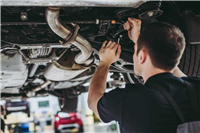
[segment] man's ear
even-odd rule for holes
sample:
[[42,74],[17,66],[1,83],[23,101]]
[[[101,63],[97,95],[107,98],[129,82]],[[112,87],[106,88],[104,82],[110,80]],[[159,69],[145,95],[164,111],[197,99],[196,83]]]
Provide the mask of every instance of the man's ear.
[[147,52],[143,49],[141,50],[140,51],[138,55],[139,55],[139,60],[140,64],[144,64],[146,60],[147,56]]

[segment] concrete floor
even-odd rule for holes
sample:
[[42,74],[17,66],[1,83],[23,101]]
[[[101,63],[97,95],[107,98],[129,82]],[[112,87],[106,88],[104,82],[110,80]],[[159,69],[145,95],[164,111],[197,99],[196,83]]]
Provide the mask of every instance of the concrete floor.
[[[99,122],[101,123],[96,123],[92,125],[90,125],[84,126],[84,133],[119,133],[115,127],[115,130],[112,130],[110,122],[109,124],[103,123]],[[49,131],[47,132],[42,132],[45,133],[54,133],[54,131]]]
[[[99,122],[97,123],[95,123],[91,125],[84,126],[84,132],[87,133],[119,133],[117,129],[117,126],[115,122],[106,124],[107,123]],[[53,127],[51,126],[48,127],[52,127],[47,130],[49,131],[43,132],[45,131],[39,132],[37,133],[54,133]],[[16,133],[14,130],[14,132],[6,130],[5,133]],[[27,132],[30,133],[35,133],[33,132]]]
[[84,126],[84,129],[85,133],[118,133],[118,131],[117,130],[115,126],[114,127],[115,129],[112,130],[112,126],[109,122],[109,124],[101,123],[96,123],[93,125]]

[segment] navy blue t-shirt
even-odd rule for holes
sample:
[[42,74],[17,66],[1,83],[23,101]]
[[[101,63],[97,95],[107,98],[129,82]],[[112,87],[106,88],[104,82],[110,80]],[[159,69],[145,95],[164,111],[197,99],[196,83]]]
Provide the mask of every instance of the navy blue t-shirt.
[[140,133],[149,132],[156,133],[154,132],[165,133],[175,133],[177,127],[181,122],[174,110],[163,95],[156,89],[152,85],[157,84],[162,85],[170,94],[176,102],[180,108],[183,114],[187,121],[192,121],[193,119],[191,115],[191,109],[189,100],[186,86],[183,80],[185,80],[193,84],[196,89],[200,89],[200,78],[196,77],[187,77],[179,78],[175,77],[172,73],[163,73],[152,76],[148,79],[144,85],[140,84],[127,84],[125,88],[122,89],[118,88],[111,91],[107,93],[104,93],[103,97],[98,101],[97,109],[100,117],[103,122],[109,122],[113,120],[118,121],[120,128],[121,132],[128,133]]

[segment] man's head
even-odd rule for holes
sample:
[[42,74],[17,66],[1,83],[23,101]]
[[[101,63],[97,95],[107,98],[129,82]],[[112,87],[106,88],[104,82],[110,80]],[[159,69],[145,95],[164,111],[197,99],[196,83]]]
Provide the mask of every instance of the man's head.
[[147,66],[151,65],[156,68],[158,68],[165,71],[170,71],[174,69],[177,65],[179,62],[184,50],[185,46],[185,39],[183,33],[175,26],[166,23],[156,22],[150,24],[144,28],[141,32],[137,42],[134,47],[135,48],[135,52],[133,57],[134,63],[134,71],[136,75],[142,76],[141,74],[144,67],[149,67]]
[[4,108],[1,104],[1,115],[4,115]]

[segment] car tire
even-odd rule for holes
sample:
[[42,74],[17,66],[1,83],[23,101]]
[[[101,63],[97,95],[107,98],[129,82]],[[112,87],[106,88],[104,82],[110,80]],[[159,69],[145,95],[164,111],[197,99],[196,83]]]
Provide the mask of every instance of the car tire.
[[183,72],[184,73],[189,76],[200,76],[200,44],[188,44],[187,42],[186,47],[186,48],[182,57],[180,61],[179,67]]
[[28,107],[27,109],[23,112],[27,114],[27,117],[30,117],[30,111]]
[[81,126],[80,128],[79,126],[79,130],[78,133],[83,133],[84,131],[83,126]]
[[7,115],[5,113],[4,118],[5,119],[7,119]]
[[55,133],[60,133],[60,131],[56,129],[55,128]]
[[27,116],[30,117],[30,112],[31,111],[27,112]]
[[[200,51],[199,32],[200,18],[194,13],[190,11],[183,12],[177,7],[176,2],[172,1],[173,2],[169,2],[163,1],[162,7],[161,7],[164,13],[163,15],[158,18],[158,21],[161,21],[166,22],[179,27],[184,34],[187,44],[186,42],[186,47],[183,55],[178,66],[179,66],[180,70],[181,70],[188,76],[200,76]],[[195,44],[190,44],[193,43]]]
[[7,119],[7,116],[10,112],[6,110],[4,115],[4,119]]
[[62,91],[62,93],[63,99],[61,99],[59,100],[61,111],[64,112],[70,113],[77,112],[76,110],[77,108],[78,101],[78,97],[77,96],[73,97],[69,97],[67,94],[68,92],[69,91],[66,90]]

